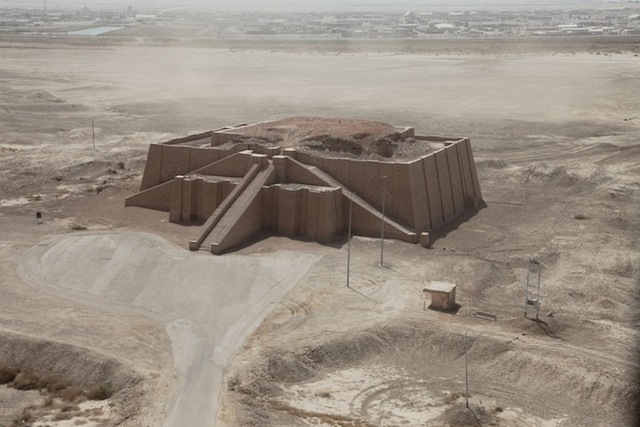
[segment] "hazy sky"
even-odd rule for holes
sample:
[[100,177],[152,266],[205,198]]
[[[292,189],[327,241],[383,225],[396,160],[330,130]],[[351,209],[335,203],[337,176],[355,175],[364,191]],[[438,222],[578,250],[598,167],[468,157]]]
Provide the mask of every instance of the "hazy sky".
[[[64,5],[89,6],[98,4],[103,6],[110,4],[118,6],[127,5],[164,5],[169,4],[177,6],[182,5],[193,5],[224,6],[236,5],[241,7],[246,5],[266,7],[272,5],[296,5],[319,6],[324,5],[348,7],[353,6],[365,6],[369,5],[382,6],[387,5],[413,7],[429,6],[482,5],[493,4],[516,5],[542,5],[565,4],[569,3],[578,4],[627,3],[608,0],[46,0],[48,6]],[[17,8],[26,5],[43,4],[44,0],[1,0],[0,5],[12,5]]]
[[[199,7],[230,10],[234,9],[241,10],[253,9],[258,10],[307,10],[338,9],[347,10],[355,8],[361,10],[369,8],[376,9],[384,8],[408,10],[417,10],[425,8],[443,9],[468,8],[484,9],[497,7],[506,8],[526,8],[534,6],[545,8],[565,7],[570,4],[606,7],[620,7],[627,2],[618,2],[607,0],[46,0],[48,9],[65,8],[71,7],[76,8],[88,7],[98,9],[132,6],[137,9],[143,9],[156,8],[160,10],[165,9]],[[41,8],[45,0],[0,0],[0,7],[14,7],[19,8],[30,7]],[[637,3],[629,5],[637,7]]]

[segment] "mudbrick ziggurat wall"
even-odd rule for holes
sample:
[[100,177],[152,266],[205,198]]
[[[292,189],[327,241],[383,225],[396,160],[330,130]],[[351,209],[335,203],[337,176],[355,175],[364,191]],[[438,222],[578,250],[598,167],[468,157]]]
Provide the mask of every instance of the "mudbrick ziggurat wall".
[[[126,199],[126,205],[168,211],[171,223],[201,224],[189,246],[191,250],[205,249],[218,255],[265,233],[274,233],[327,243],[346,233],[350,206],[353,234],[380,237],[383,205],[385,237],[428,245],[429,233],[469,209],[475,209],[482,198],[469,138],[442,138],[415,135],[414,128],[386,128],[379,123],[330,119],[293,118],[285,120],[224,128],[150,146],[140,192]],[[370,123],[378,132],[362,132]],[[404,147],[410,147],[400,155],[394,155]]]

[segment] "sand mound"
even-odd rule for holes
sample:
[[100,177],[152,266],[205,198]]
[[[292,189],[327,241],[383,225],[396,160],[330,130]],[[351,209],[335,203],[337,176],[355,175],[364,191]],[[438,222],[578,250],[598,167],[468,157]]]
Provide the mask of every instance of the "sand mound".
[[611,181],[617,175],[610,167],[601,165],[574,162],[557,164],[539,161],[520,166],[501,159],[485,158],[476,160],[480,180],[486,181],[498,181],[502,182],[506,180],[516,185],[524,184],[531,185],[541,185],[550,189],[554,188],[561,189],[571,188],[571,190],[577,192],[596,191],[602,194],[607,194],[611,197],[628,197],[631,187],[627,185],[617,185]]
[[595,166],[579,164],[571,164],[559,166],[555,166],[542,162],[535,162],[519,171],[517,175],[521,182],[551,184],[562,187],[567,187],[579,184],[583,186],[593,187],[604,182],[609,178],[603,168]]
[[476,165],[478,169],[486,168],[491,169],[503,169],[509,166],[509,165],[506,161],[502,159],[488,158],[483,159],[477,158],[476,161]]
[[0,333],[0,361],[6,365],[16,366],[42,372],[53,372],[62,375],[77,384],[84,386],[89,386],[105,381],[109,381],[117,391],[138,381],[136,375],[115,360],[82,348],[57,342],[40,340],[21,335],[5,333]]
[[468,426],[499,425],[496,416],[477,405],[470,405],[469,409],[463,403],[458,403],[446,409],[443,415],[436,420],[445,424],[446,425],[459,427]]
[[[57,342],[41,340],[22,335],[0,332],[0,365],[5,373],[9,371],[18,373],[11,383],[13,388],[5,390],[5,394],[20,402],[34,401],[28,398],[31,389],[38,389],[51,399],[65,399],[77,403],[76,394],[83,394],[95,400],[109,399],[109,415],[117,424],[134,416],[141,407],[140,401],[143,393],[141,379],[138,375],[116,360],[83,348]],[[18,405],[13,407],[0,408],[0,419],[14,419],[22,410]],[[36,407],[31,405],[29,418],[35,421],[40,416],[47,418],[50,409],[39,415],[35,415]],[[59,404],[46,403],[41,406],[52,409]],[[16,395],[26,393],[26,400]]]
[[90,110],[87,106],[80,104],[70,104],[46,91],[42,90],[20,90],[11,88],[5,85],[0,85],[0,111],[7,113],[68,113],[86,111]]
[[6,103],[0,104],[0,108],[7,113],[31,113],[38,114],[61,113],[71,113],[88,111],[90,110],[86,105],[78,104],[57,103],[42,103],[20,104],[8,104]]
[[278,145],[284,148],[296,148],[326,155],[338,154],[342,155],[369,156],[388,158],[393,156],[401,139],[397,128],[390,124],[374,121],[316,117],[293,117],[277,121],[261,123],[233,130],[240,135],[234,142],[248,142]]
[[62,101],[47,91],[39,89],[27,90],[21,90],[12,88],[6,85],[0,85],[0,94],[5,102],[28,102],[39,101],[62,102]]
[[[386,401],[430,403],[423,409],[430,412],[430,419],[450,425],[476,425],[477,421],[490,422],[497,416],[493,409],[499,406],[513,408],[534,418],[547,419],[566,413],[567,404],[576,410],[591,401],[622,411],[640,396],[638,387],[624,381],[625,373],[604,365],[596,372],[578,359],[569,367],[560,359],[548,357],[548,349],[523,352],[515,347],[523,345],[517,338],[511,341],[483,336],[469,336],[465,342],[464,334],[432,331],[424,325],[415,323],[381,327],[362,331],[349,337],[335,339],[286,353],[273,353],[252,367],[244,367],[233,375],[228,387],[244,402],[243,411],[248,420],[275,416],[264,411],[265,406],[287,407],[287,416],[294,414],[304,418],[317,417],[325,409],[330,416],[352,417],[359,422],[370,422],[384,411]],[[556,336],[563,329],[553,318],[538,323],[527,318],[512,321],[514,329],[532,334]],[[468,413],[459,406],[462,391],[460,379],[463,371],[465,351],[468,356],[472,378],[469,397],[486,401],[483,405]],[[545,396],[534,398],[521,392],[543,386],[547,392]],[[405,406],[405,422],[420,411]],[[393,361],[393,370],[380,368],[389,365]],[[558,341],[549,339],[549,349]],[[570,403],[562,396],[572,395]],[[324,403],[313,403],[320,398],[325,399]],[[594,416],[585,410],[583,417]]]
[[[418,325],[410,325],[406,327],[395,326],[362,331],[354,335],[331,340],[312,347],[307,347],[286,353],[273,353],[266,358],[267,362],[238,373],[233,382],[235,388],[244,388],[244,390],[266,390],[261,382],[265,381],[270,384],[277,383],[291,383],[308,381],[327,372],[375,363],[391,357],[397,366],[414,370],[416,357],[425,357],[425,349],[429,349],[429,353],[438,350],[437,360],[432,358],[428,370],[449,360],[456,360],[463,356],[466,347],[471,346],[471,341],[465,345],[463,335],[453,334],[435,333]],[[483,348],[484,357],[492,357],[506,350],[506,346],[496,345],[485,349],[483,344],[478,344],[478,348]],[[424,371],[419,366],[418,371]]]
[[562,324],[556,319],[552,317],[548,317],[540,316],[539,319],[531,318],[518,318],[510,320],[506,322],[508,324],[515,330],[523,334],[523,335],[527,334],[539,336],[546,336],[554,338],[561,339],[564,328]]

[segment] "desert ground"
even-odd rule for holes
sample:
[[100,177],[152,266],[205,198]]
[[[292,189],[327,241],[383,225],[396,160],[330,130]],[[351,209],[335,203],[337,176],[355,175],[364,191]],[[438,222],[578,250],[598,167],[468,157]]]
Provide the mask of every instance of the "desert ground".
[[[205,47],[4,39],[0,43],[0,365],[60,374],[81,388],[108,383],[114,392],[107,400],[79,402],[72,415],[64,416],[62,403],[48,401],[46,392],[0,385],[0,425],[176,426],[197,425],[240,426],[375,426],[426,425],[571,426],[634,425],[638,402],[640,176],[640,42],[617,49],[591,42],[567,48],[558,43],[503,50],[498,42],[432,45],[424,50],[398,44],[393,49],[335,46],[249,44]],[[169,223],[167,213],[124,207],[124,198],[138,190],[148,144],[223,126],[304,115],[366,119],[416,127],[417,134],[471,137],[484,199],[481,208],[435,232],[431,248],[387,240],[381,266],[379,240],[354,236],[351,245],[350,287],[346,286],[347,238],[327,245],[269,235],[233,253],[218,257],[186,249],[194,228]],[[422,286],[433,279],[456,283],[458,310],[452,314],[423,309]],[[530,257],[542,263],[542,304],[539,321],[524,318],[524,281]],[[465,408],[464,355],[468,363],[469,409]],[[478,312],[495,313],[496,321],[478,317]]]

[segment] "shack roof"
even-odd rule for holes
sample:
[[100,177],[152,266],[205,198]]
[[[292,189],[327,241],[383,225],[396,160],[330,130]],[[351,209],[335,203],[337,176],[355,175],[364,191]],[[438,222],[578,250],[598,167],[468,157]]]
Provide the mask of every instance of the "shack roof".
[[448,293],[453,291],[456,287],[456,285],[450,282],[442,281],[432,281],[424,286],[423,291],[436,292],[443,292]]

